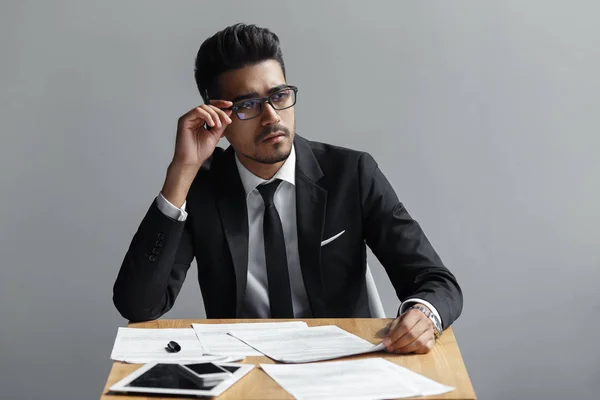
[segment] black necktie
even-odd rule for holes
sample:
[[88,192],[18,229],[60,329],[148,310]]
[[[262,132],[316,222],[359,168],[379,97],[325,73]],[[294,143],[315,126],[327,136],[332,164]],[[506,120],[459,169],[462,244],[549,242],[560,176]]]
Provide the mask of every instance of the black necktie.
[[273,201],[274,194],[281,180],[276,180],[268,184],[258,186],[257,189],[263,198],[265,206],[263,226],[264,242],[266,261],[270,306],[272,318],[293,318],[293,308],[286,253],[286,249],[281,222],[279,215]]

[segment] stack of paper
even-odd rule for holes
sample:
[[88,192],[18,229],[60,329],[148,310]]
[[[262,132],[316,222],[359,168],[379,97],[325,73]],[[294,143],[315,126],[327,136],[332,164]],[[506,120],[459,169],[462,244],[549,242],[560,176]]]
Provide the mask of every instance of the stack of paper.
[[302,363],[332,359],[384,350],[384,344],[375,345],[336,326],[322,326],[309,328],[281,331],[241,331],[236,329],[231,331],[230,335],[234,336],[265,355],[277,361],[288,363]]
[[261,368],[282,387],[297,399],[342,399],[351,400],[396,398],[437,395],[453,391],[453,387],[445,386],[381,358],[369,358],[367,359],[296,365],[283,365],[261,364]]
[[259,356],[263,354],[254,349],[243,342],[228,334],[232,330],[251,334],[256,333],[280,333],[289,332],[290,329],[297,330],[308,329],[307,323],[298,321],[300,322],[250,323],[226,324],[192,324],[194,330],[199,340],[205,354],[239,356]]
[[[155,329],[129,328],[119,327],[111,355],[112,360],[130,363],[141,364],[153,362],[168,363],[203,362],[214,361],[225,362],[238,361],[245,357],[209,356],[205,355],[196,335],[192,328],[174,329]],[[165,350],[166,345],[171,341],[176,341],[181,347],[181,351],[176,353],[170,353]]]

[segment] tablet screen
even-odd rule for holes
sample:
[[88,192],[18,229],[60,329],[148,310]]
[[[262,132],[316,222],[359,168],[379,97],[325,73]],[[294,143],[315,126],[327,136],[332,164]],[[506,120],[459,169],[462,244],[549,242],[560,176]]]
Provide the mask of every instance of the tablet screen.
[[210,384],[207,386],[201,384],[201,383],[191,379],[186,371],[176,364],[158,364],[153,367],[129,383],[126,387],[147,388],[183,389],[194,390],[209,390],[216,386],[217,383]]

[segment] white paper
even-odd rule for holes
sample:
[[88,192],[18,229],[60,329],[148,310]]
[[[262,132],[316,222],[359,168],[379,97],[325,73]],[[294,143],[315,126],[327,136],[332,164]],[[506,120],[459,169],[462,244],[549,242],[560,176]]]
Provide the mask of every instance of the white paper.
[[[229,357],[210,355],[205,355],[193,328],[161,329],[127,328],[119,327],[111,355],[112,360],[138,364],[143,364],[152,362],[171,363],[214,361],[224,362],[239,361],[245,357]],[[182,347],[178,353],[168,353],[165,348],[170,341],[175,341]]]
[[232,336],[227,333],[233,330],[244,332],[279,332],[290,329],[304,329],[309,327],[305,322],[297,321],[292,322],[277,322],[255,323],[221,324],[191,324],[203,348],[205,354],[211,354],[235,356],[261,356],[261,353]]
[[292,365],[261,364],[261,368],[283,388],[297,399],[342,399],[353,400],[398,398],[441,394],[452,391],[453,387],[443,385],[381,358],[369,358],[367,359]]
[[235,330],[230,331],[230,335],[234,336],[274,360],[286,363],[300,363],[334,359],[354,355],[380,351],[385,348],[383,344],[375,345],[336,326],[322,326],[302,329],[290,330],[282,332],[264,332],[250,331],[246,332]]

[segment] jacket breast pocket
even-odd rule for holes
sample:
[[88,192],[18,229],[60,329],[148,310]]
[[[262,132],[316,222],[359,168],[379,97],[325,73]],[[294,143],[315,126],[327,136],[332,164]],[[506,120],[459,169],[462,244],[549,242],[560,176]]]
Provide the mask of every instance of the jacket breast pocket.
[[342,231],[326,239],[321,242],[321,247],[325,246],[341,237],[345,232],[345,230],[342,230]]

